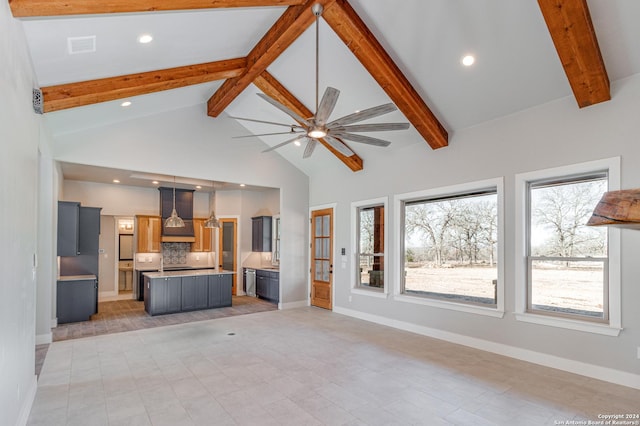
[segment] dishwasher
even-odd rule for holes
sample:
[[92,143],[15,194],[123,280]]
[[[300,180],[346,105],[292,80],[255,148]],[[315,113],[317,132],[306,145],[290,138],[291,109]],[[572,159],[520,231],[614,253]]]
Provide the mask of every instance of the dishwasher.
[[246,268],[245,267],[244,272],[245,291],[247,295],[252,297],[256,297],[256,269]]

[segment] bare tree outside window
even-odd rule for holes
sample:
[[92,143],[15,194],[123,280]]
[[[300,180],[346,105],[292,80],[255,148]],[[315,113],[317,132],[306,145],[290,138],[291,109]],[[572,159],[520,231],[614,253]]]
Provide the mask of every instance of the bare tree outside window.
[[597,174],[592,176],[565,179],[549,183],[531,183],[529,193],[530,202],[529,235],[529,310],[556,315],[582,317],[606,320],[606,302],[607,282],[606,278],[607,258],[607,228],[587,227],[586,223],[607,186],[606,174]]
[[497,302],[496,288],[497,282],[497,194],[495,190],[484,191],[441,198],[405,202],[404,209],[405,229],[405,241],[404,262],[405,268],[404,293],[414,295],[466,303],[495,306]]

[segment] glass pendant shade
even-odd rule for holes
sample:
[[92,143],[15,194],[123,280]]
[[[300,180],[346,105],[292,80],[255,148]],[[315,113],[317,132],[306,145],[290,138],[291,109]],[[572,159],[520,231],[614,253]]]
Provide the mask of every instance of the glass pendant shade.
[[206,228],[219,228],[219,222],[215,215],[214,211],[212,210],[210,217],[205,221],[204,226]]
[[177,214],[177,212],[175,208],[174,208],[170,217],[166,219],[165,223],[165,227],[174,228],[181,227],[185,227],[184,221]]
[[174,176],[173,199],[173,209],[170,217],[166,219],[165,223],[165,227],[172,228],[185,227],[184,221],[178,215],[175,206],[176,197],[175,194],[175,178]]

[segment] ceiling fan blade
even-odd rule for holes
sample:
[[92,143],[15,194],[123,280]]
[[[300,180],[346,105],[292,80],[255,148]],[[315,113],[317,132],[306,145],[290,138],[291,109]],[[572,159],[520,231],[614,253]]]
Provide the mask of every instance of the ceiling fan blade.
[[327,87],[325,91],[318,107],[315,117],[315,124],[321,126],[326,124],[327,120],[334,108],[337,102],[340,91],[336,89],[331,87]]
[[349,140],[355,142],[367,144],[381,147],[385,147],[390,146],[391,142],[384,140],[367,136],[357,134],[347,133],[339,133],[338,137]]
[[309,125],[309,122],[293,111],[289,108],[285,106],[266,95],[259,92],[257,95],[277,108],[284,112],[295,120],[301,124]]
[[310,157],[318,143],[316,139],[309,138],[302,158],[306,158]]
[[339,126],[330,128],[331,133],[340,132],[363,132],[384,131],[405,130],[409,128],[409,123],[371,123],[367,124],[359,124],[343,126]]
[[291,127],[297,128],[295,127],[299,128],[302,126],[287,124],[261,120],[246,118],[232,116],[228,116],[230,118],[238,120],[249,121],[259,123],[269,124],[292,128]]
[[242,138],[257,137],[265,136],[278,135],[284,135],[291,134],[304,133],[304,131],[295,131],[293,132],[289,131],[288,132],[284,132],[266,133],[260,134],[244,135],[231,137],[234,139]]
[[335,126],[340,126],[361,121],[372,118],[392,112],[398,109],[393,103],[388,103],[356,112],[340,118],[333,121],[327,124],[328,128]]
[[306,134],[304,135],[298,136],[276,145],[269,148],[261,152],[265,153],[269,152],[286,145],[290,143],[293,143],[297,141],[303,142],[302,141],[307,138]]
[[323,139],[332,147],[345,156],[348,157],[352,156],[355,153],[350,149],[341,141],[331,136],[327,135]]

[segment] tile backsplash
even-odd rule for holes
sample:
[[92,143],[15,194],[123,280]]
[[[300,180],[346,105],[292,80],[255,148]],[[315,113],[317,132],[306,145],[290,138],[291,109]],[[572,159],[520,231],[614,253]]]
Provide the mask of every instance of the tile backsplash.
[[187,263],[187,256],[190,251],[190,243],[172,242],[166,242],[162,243],[163,249],[163,259],[164,265],[183,265]]

